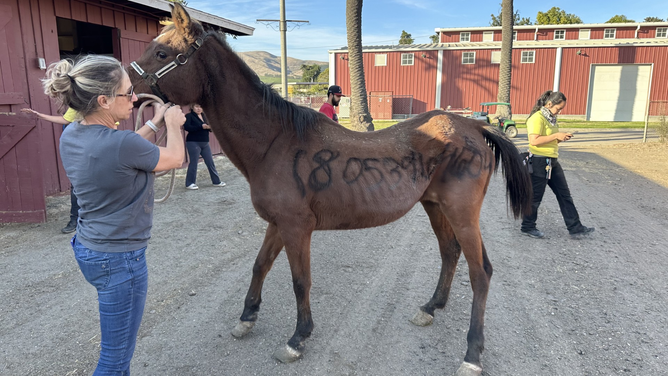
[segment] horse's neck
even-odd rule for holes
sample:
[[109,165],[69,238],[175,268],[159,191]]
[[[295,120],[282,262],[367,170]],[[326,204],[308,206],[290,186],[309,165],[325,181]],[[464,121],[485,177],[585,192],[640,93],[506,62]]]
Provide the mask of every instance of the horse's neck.
[[[272,143],[280,134],[282,129],[275,111],[267,111],[268,104],[264,102],[263,92],[254,89],[255,85],[244,69],[242,60],[231,51],[222,45],[216,44],[213,49],[216,58],[206,60],[207,75],[211,81],[207,86],[212,88],[210,94],[204,96],[203,103],[211,127],[225,153],[233,164],[248,178],[250,169],[249,163],[254,165],[263,159]],[[222,66],[225,72],[220,73]]]

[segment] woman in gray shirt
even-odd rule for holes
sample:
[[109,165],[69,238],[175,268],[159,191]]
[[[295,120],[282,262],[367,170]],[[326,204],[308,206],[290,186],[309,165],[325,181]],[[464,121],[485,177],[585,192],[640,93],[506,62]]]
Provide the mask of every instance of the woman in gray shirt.
[[[43,82],[45,93],[78,112],[84,119],[67,126],[60,139],[60,153],[66,173],[72,184],[80,207],[76,234],[71,241],[75,257],[86,280],[97,289],[101,330],[101,344],[100,357],[94,375],[128,374],[146,299],[148,277],[145,255],[152,224],[154,188],[154,172],[170,170],[181,166],[184,155],[183,140],[179,129],[186,119],[179,106],[162,106],[156,110],[155,117],[136,132],[115,129],[117,122],[128,119],[137,99],[127,73],[116,59],[104,56],[88,55],[75,62],[65,59],[51,65]],[[147,140],[162,124],[167,127],[167,147],[158,147]]]

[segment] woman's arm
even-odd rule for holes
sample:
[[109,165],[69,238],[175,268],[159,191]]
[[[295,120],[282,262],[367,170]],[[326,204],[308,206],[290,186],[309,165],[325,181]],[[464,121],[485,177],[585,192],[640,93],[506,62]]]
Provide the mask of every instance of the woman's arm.
[[40,119],[54,123],[63,125],[71,123],[68,121],[61,115],[49,115],[43,114],[30,108],[22,108],[20,111],[24,113],[31,114],[36,116]]
[[548,122],[541,113],[535,113],[526,121],[529,144],[532,146],[540,146],[557,140],[559,142],[565,141],[571,138],[573,134],[560,132],[549,135],[543,135],[548,124]]
[[543,136],[536,134],[529,134],[529,144],[532,146],[538,146],[546,144],[556,140],[559,142],[567,141],[572,137],[571,133],[558,132],[550,135]]
[[[171,104],[168,103],[163,105],[154,106],[154,116],[151,120],[154,125],[159,129],[164,125],[164,114]],[[146,124],[140,128],[136,133],[142,137],[148,139],[156,133],[152,128]]]
[[164,115],[164,119],[167,132],[167,142],[166,147],[159,147],[160,154],[158,163],[153,171],[157,172],[162,171],[166,171],[172,169],[181,167],[185,154],[184,143],[180,129],[186,120],[180,106],[176,105],[167,109]]

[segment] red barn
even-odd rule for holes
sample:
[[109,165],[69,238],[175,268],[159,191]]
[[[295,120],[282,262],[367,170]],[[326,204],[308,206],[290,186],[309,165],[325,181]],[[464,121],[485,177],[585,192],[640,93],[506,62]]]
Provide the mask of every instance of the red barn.
[[[159,0],[0,0],[0,222],[41,222],[46,220],[45,196],[69,190],[70,184],[59,161],[58,141],[63,128],[46,121],[39,121],[20,112],[20,108],[31,107],[42,113],[56,114],[59,108],[44,95],[40,80],[49,64],[62,58],[88,53],[106,54],[117,58],[127,65],[140,56],[149,42],[158,35],[160,19],[170,16],[171,10],[168,2]],[[189,8],[190,15],[208,27],[233,35],[252,35],[254,28]],[[133,122],[127,121],[120,125],[120,129],[131,129]]]
[[[512,60],[511,102],[514,114],[528,114],[540,94],[546,90],[560,90],[567,96],[569,104],[562,114],[589,120],[610,121],[643,121],[648,101],[668,100],[668,22],[648,23],[551,25],[528,25],[515,27]],[[436,108],[467,107],[477,110],[481,102],[496,101],[501,47],[501,27],[472,27],[468,28],[438,28],[440,43],[415,45],[365,46],[363,52],[365,77],[368,92],[384,91],[396,96],[413,96],[410,116]],[[330,82],[341,86],[345,95],[350,93],[347,48],[329,51]],[[406,110],[400,112],[394,111],[394,118],[406,117]]]

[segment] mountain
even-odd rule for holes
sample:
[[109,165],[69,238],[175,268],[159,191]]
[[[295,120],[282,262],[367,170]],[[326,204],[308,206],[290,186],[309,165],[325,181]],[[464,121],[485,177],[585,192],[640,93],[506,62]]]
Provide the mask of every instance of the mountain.
[[[281,74],[281,67],[280,56],[276,56],[267,52],[261,51],[253,51],[249,52],[236,52],[254,72],[260,76],[274,76],[279,77]],[[294,78],[301,79],[302,75],[301,65],[311,65],[315,64],[320,65],[322,70],[328,67],[328,62],[317,61],[313,60],[302,60],[289,57],[287,58],[288,72],[288,76]]]

